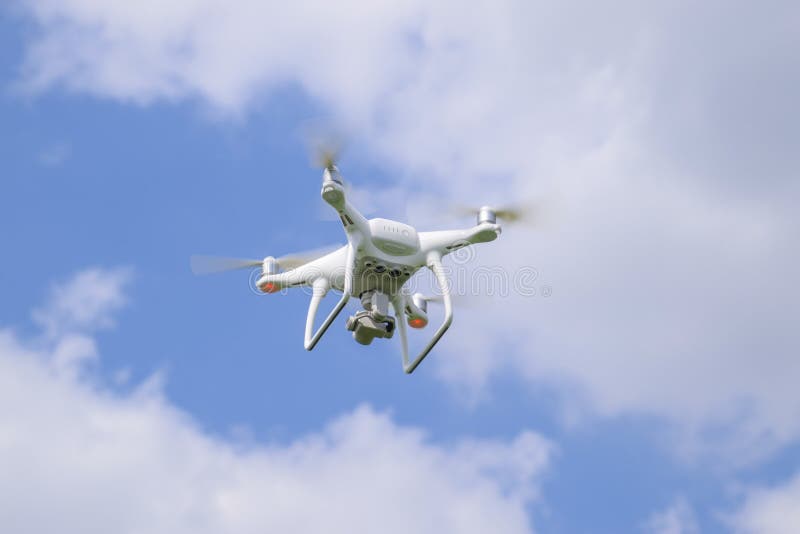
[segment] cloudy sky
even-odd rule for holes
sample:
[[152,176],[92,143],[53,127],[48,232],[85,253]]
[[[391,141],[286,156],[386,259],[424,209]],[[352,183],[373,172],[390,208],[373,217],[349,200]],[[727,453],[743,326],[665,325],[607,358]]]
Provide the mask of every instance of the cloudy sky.
[[[800,192],[800,7],[790,2],[682,2],[401,1],[347,2],[13,0],[0,7],[0,248],[0,527],[10,532],[504,532],[787,533],[800,531],[800,292],[796,283],[800,221],[795,204]],[[450,333],[413,376],[402,374],[396,339],[358,347],[339,321],[311,354],[302,345],[307,294],[258,296],[248,288],[247,272],[195,278],[187,266],[193,252],[260,257],[343,242],[340,227],[326,218],[319,196],[319,172],[309,164],[308,137],[321,129],[334,129],[347,141],[340,167],[366,215],[394,217],[426,230],[470,223],[442,215],[450,205],[519,202],[539,207],[536,224],[508,227],[499,240],[449,262],[470,281],[486,268],[526,283],[503,294],[463,299]]]

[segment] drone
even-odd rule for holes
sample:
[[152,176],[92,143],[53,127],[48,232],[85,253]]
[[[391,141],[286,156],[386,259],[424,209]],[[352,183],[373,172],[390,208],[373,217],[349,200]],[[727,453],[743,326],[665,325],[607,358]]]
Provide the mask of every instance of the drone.
[[[356,342],[368,346],[376,339],[388,339],[399,333],[404,373],[410,374],[417,368],[451,326],[453,319],[453,299],[442,261],[445,256],[464,247],[493,241],[499,237],[502,230],[497,218],[511,222],[521,218],[521,211],[513,208],[497,209],[487,206],[468,210],[478,217],[472,228],[422,232],[405,223],[382,218],[366,219],[348,200],[344,182],[332,158],[324,162],[321,197],[335,211],[347,237],[347,244],[327,253],[316,252],[278,257],[268,256],[262,260],[241,260],[200,256],[191,257],[192,270],[199,274],[241,268],[261,267],[255,284],[260,292],[271,294],[289,288],[310,287],[312,291],[305,327],[304,348],[312,351],[351,298],[359,299],[362,309],[347,319],[346,326]],[[416,329],[428,327],[428,304],[431,300],[441,302],[444,307],[444,319],[420,353],[410,358],[407,326]],[[410,278],[423,267],[432,271],[441,296],[432,297],[417,293],[412,294],[404,288]],[[319,326],[315,328],[320,303],[331,289],[342,293],[336,305]]]

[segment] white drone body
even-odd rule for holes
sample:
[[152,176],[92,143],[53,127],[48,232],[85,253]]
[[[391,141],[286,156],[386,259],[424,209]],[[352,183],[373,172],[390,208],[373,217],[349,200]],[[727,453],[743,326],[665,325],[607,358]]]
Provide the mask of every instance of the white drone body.
[[[304,345],[307,350],[312,350],[352,297],[359,298],[364,308],[346,322],[357,342],[368,345],[376,338],[392,338],[395,328],[400,334],[403,368],[406,373],[412,373],[451,326],[453,315],[450,289],[442,263],[442,258],[455,250],[471,245],[495,240],[502,233],[495,210],[485,206],[478,211],[477,225],[467,229],[421,232],[404,223],[380,218],[367,219],[348,201],[338,169],[331,161],[323,172],[321,196],[337,213],[347,236],[347,244],[332,252],[297,266],[269,256],[261,262],[262,273],[255,284],[262,292],[273,293],[286,288],[307,286],[313,289],[307,316]],[[427,298],[419,294],[411,295],[403,288],[407,281],[422,267],[428,267],[434,274],[444,307],[444,320],[421,352],[412,359],[409,354],[407,325],[416,328],[427,327]],[[316,329],[316,318],[320,303],[331,289],[341,292],[341,299]]]

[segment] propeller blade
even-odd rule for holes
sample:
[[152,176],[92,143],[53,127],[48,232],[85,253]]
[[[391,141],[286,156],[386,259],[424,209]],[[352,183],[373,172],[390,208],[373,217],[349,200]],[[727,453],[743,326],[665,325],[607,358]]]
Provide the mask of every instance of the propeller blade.
[[[262,266],[264,260],[198,255],[193,255],[190,259],[191,270],[194,274],[201,275],[217,273],[235,270]],[[286,270],[294,269],[329,254],[343,245],[331,245],[311,250],[290,254],[275,258],[276,262],[281,269]]]
[[324,256],[342,247],[342,245],[337,244],[297,253],[289,254],[276,258],[276,261],[283,270],[289,270],[294,269]]
[[197,275],[203,275],[223,272],[260,266],[262,265],[262,260],[223,257],[199,255],[193,255],[190,259],[190,264],[192,272]]
[[322,168],[332,169],[335,165],[338,158],[338,150],[332,149],[321,149],[315,156],[315,166]]
[[344,136],[340,133],[329,127],[323,126],[316,126],[314,130],[306,133],[306,140],[310,153],[310,159],[314,167],[330,169],[334,167],[338,160],[341,153],[345,148]]
[[[497,218],[507,223],[522,223],[533,222],[540,212],[539,206],[533,203],[524,203],[505,206],[489,206],[494,211]],[[452,208],[450,211],[453,215],[458,217],[477,216],[481,208],[477,207],[459,205]]]
[[498,218],[510,223],[523,221],[529,219],[535,210],[531,207],[526,207],[520,206],[518,207],[504,207],[495,210],[495,213]]
[[467,217],[469,216],[474,217],[478,212],[480,208],[475,208],[471,206],[463,205],[459,204],[451,207],[446,212],[455,217]]

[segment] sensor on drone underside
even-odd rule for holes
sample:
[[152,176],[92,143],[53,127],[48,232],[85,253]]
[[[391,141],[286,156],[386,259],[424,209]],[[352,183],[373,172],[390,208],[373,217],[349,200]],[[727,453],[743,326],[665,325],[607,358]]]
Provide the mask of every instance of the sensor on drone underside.
[[368,291],[361,295],[361,301],[364,309],[349,318],[346,324],[347,330],[352,331],[354,340],[363,345],[370,345],[375,338],[391,338],[394,332],[395,320],[389,313],[389,301],[388,296],[378,291]]

